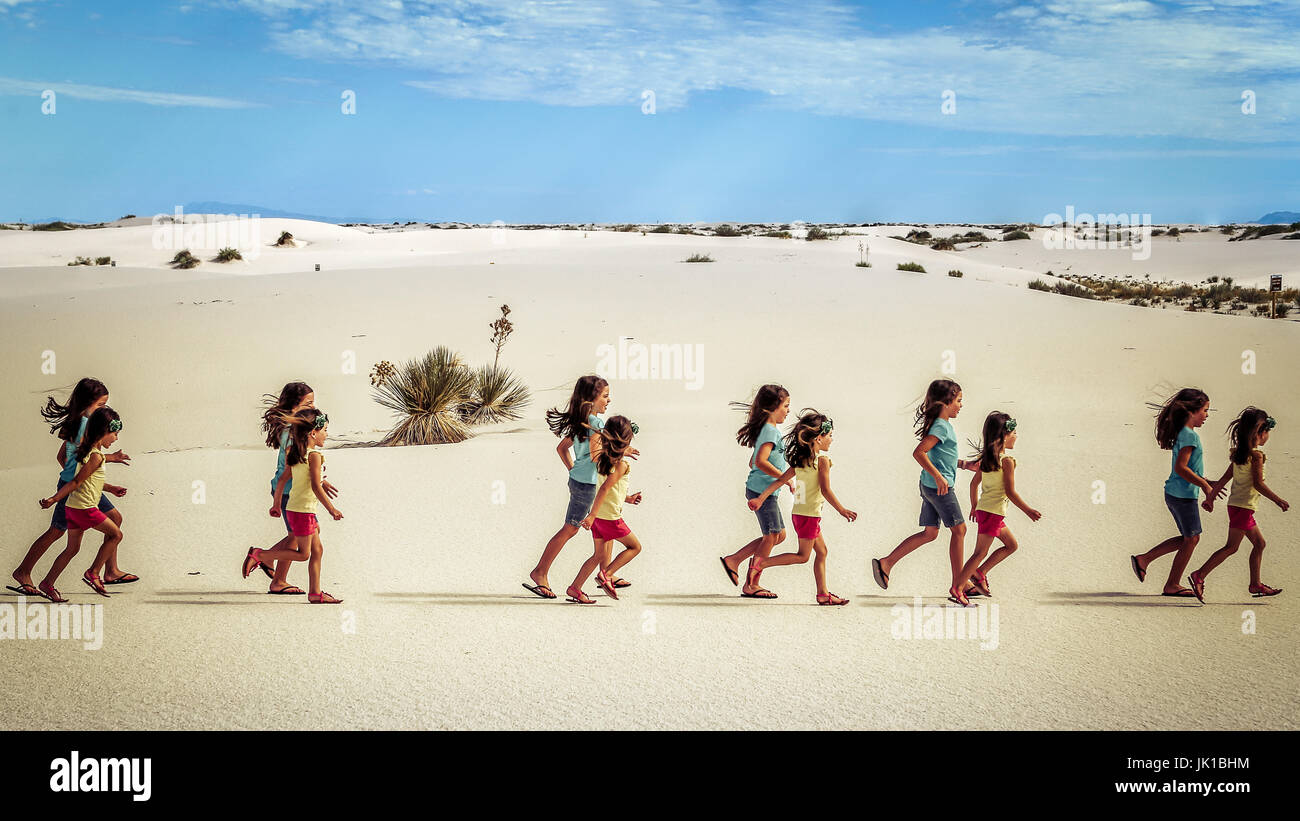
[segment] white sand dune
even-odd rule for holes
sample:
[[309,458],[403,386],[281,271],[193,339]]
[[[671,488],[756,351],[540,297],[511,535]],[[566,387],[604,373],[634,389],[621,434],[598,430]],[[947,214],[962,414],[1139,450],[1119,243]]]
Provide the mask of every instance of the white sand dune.
[[[266,220],[265,241],[288,229],[309,246],[269,250],[244,264],[171,272],[141,226],[43,235],[0,233],[0,379],[6,432],[0,496],[10,566],[49,520],[34,501],[54,489],[53,441],[35,412],[43,397],[90,373],[109,383],[132,466],[110,466],[111,480],[128,486],[123,566],[144,578],[107,600],[105,646],[88,652],[74,642],[0,641],[0,662],[25,682],[0,694],[0,728],[949,728],[1296,729],[1300,600],[1299,520],[1266,504],[1257,517],[1268,539],[1264,579],[1288,592],[1267,601],[1248,597],[1245,550],[1211,576],[1206,607],[1157,596],[1169,559],[1157,562],[1144,586],[1132,577],[1127,558],[1174,532],[1161,496],[1170,456],[1155,446],[1147,403],[1189,383],[1208,391],[1214,411],[1202,432],[1210,474],[1225,468],[1224,424],[1246,403],[1267,407],[1280,423],[1268,447],[1270,484],[1300,504],[1297,324],[1082,301],[1022,287],[1040,271],[992,248],[950,253],[872,237],[870,269],[855,268],[856,243],[493,229],[378,233],[290,220]],[[326,460],[345,520],[323,522],[326,589],[347,600],[334,610],[265,594],[264,578],[241,579],[236,568],[248,546],[278,539],[280,524],[265,514],[274,453],[258,445],[258,396],[294,378],[309,381],[330,418],[333,442],[375,440],[391,420],[371,398],[366,372],[378,359],[401,361],[447,343],[475,363],[492,359],[487,323],[509,302],[516,329],[502,356],[536,393],[526,419],[497,426],[460,445],[329,450]],[[1007,519],[1024,547],[993,574],[998,633],[995,650],[970,639],[901,640],[891,635],[895,604],[942,603],[948,575],[946,544],[927,545],[897,567],[888,593],[872,583],[868,564],[916,528],[918,470],[910,457],[913,405],[948,360],[966,393],[957,433],[975,439],[985,412],[1004,409],[1020,420],[1020,491],[1045,517],[1034,525],[1014,510]],[[622,574],[634,583],[622,600],[585,608],[536,599],[519,587],[565,508],[564,474],[541,418],[617,339],[703,346],[701,389],[675,381],[612,379],[613,407],[641,424],[631,484],[646,500],[625,514],[646,549]],[[768,380],[788,386],[795,409],[812,405],[836,418],[834,488],[860,520],[825,519],[831,589],[853,600],[846,608],[815,608],[811,567],[775,568],[763,577],[779,601],[740,600],[716,561],[756,535],[741,492],[747,454],[733,439],[742,418],[726,406]],[[591,548],[584,533],[562,552],[549,581],[562,589]],[[76,602],[100,602],[76,579],[91,555],[85,547],[59,585]],[[1207,522],[1196,565],[1222,542],[1227,521],[1221,507]],[[64,268],[66,258],[93,253],[121,258],[116,269]],[[57,375],[42,374],[42,352],[56,352]],[[697,250],[715,256],[715,264],[680,264]],[[926,265],[927,275],[892,270],[909,259]],[[1255,354],[1257,374],[1242,373],[1243,350]],[[1241,630],[1247,611],[1258,621],[1253,636]],[[205,504],[193,503],[194,482],[204,482]],[[1233,254],[1272,247],[1234,242]],[[1093,504],[1097,480],[1105,483],[1105,504]]]

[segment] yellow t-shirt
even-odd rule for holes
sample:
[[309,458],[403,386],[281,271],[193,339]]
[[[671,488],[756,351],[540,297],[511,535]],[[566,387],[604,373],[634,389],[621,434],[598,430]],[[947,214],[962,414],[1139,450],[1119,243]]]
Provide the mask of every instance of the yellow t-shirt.
[[[65,507],[81,510],[85,510],[98,507],[105,480],[105,461],[101,460],[96,470],[79,486],[68,496],[65,502]],[[98,454],[102,457],[102,452],[96,447],[87,454],[86,458],[79,461],[78,474],[92,455]]]
[[[1248,459],[1245,464],[1239,465],[1233,462],[1232,489],[1226,504],[1232,506],[1257,511],[1260,494],[1254,486],[1252,471],[1252,465],[1253,459]],[[1252,453],[1258,453],[1264,458],[1262,451],[1256,450]],[[1263,478],[1263,467],[1261,463],[1261,478]]]
[[818,464],[821,459],[826,459],[829,468],[832,464],[829,456],[824,453],[820,453],[810,466],[795,468],[796,494],[796,502],[792,509],[792,514],[808,517],[820,517],[824,501],[820,486]]
[[[317,510],[318,501],[312,486],[310,467],[310,454],[318,451],[314,447],[309,449],[307,454],[303,461],[290,467],[292,484],[286,510],[298,513],[310,513],[314,514]],[[322,476],[324,468],[324,458],[322,453]]]
[[[1005,487],[1004,474],[999,462],[999,470],[981,472],[980,498],[974,510],[987,512],[994,515],[1005,516],[1008,506],[1008,500]],[[1004,452],[1000,460],[1010,459],[1015,466],[1015,458]]]
[[602,500],[601,505],[594,516],[599,519],[612,521],[621,519],[622,507],[627,494],[628,478],[630,474],[630,464],[627,469],[619,479],[615,481]]

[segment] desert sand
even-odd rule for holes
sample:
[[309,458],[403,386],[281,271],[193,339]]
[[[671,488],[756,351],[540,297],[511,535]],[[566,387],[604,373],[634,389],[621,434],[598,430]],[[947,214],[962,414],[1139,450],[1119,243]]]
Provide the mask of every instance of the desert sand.
[[[1225,424],[1247,403],[1267,408],[1279,423],[1267,448],[1270,485],[1300,504],[1299,327],[1294,323],[1090,302],[1024,288],[1063,258],[1034,240],[945,253],[888,239],[893,227],[871,228],[871,268],[857,268],[857,243],[547,230],[370,231],[294,220],[263,220],[262,243],[290,229],[299,247],[261,249],[255,260],[171,271],[147,224],[56,233],[0,232],[0,407],[5,423],[0,499],[7,573],[49,521],[35,501],[54,490],[53,442],[36,409],[86,374],[104,379],[126,424],[120,442],[133,464],[109,466],[109,481],[127,486],[122,567],[143,577],[103,601],[77,580],[99,538],[91,536],[59,584],[73,602],[105,605],[105,643],[93,652],[72,641],[0,641],[2,729],[712,728],[1037,729],[1297,729],[1300,620],[1300,519],[1263,502],[1257,518],[1268,540],[1263,580],[1288,590],[1274,599],[1249,598],[1245,549],[1209,578],[1206,605],[1158,597],[1168,557],[1139,585],[1127,559],[1175,532],[1161,495],[1170,455],[1156,447],[1149,403],[1186,384],[1207,390],[1214,410],[1202,432],[1211,479],[1226,467]],[[265,513],[275,456],[258,441],[259,397],[294,379],[309,381],[331,419],[331,445],[376,441],[392,422],[372,397],[366,373],[377,360],[403,361],[444,343],[475,364],[492,360],[488,324],[506,302],[516,329],[501,357],[535,393],[525,419],[488,428],[464,444],[326,451],[344,521],[322,520],[325,589],[346,600],[342,607],[307,607],[302,597],[269,597],[261,574],[242,580],[237,568],[249,545],[270,546],[283,526]],[[899,606],[947,604],[947,534],[898,565],[885,592],[871,581],[869,562],[915,530],[918,504],[912,413],[928,381],[946,375],[963,384],[965,407],[954,424],[962,439],[976,439],[985,413],[1005,409],[1020,420],[1018,487],[1044,519],[1007,516],[1023,547],[990,576],[995,596],[978,607],[998,625],[996,643],[967,638],[898,639]],[[631,487],[645,502],[624,512],[646,550],[620,574],[633,583],[620,599],[586,607],[535,598],[520,587],[565,510],[565,476],[542,418],[618,339],[702,347],[698,390],[684,380],[611,379],[612,408],[640,423]],[[763,577],[778,601],[741,600],[716,561],[758,534],[742,494],[748,453],[733,441],[743,417],[726,406],[772,380],[790,389],[794,410],[810,405],[835,417],[834,490],[860,517],[853,525],[826,511],[830,589],[853,600],[846,608],[815,607],[811,566],[772,569]],[[1148,273],[1196,282],[1216,272],[1258,282],[1284,270],[1274,241],[1235,243],[1210,233],[1155,245]],[[582,533],[561,553],[549,580],[562,590],[591,549]],[[1223,542],[1227,519],[1221,504],[1205,523],[1195,567]],[[1109,252],[1079,251],[1064,264],[1105,272]],[[117,267],[65,267],[77,255],[112,255]],[[1235,266],[1208,266],[1200,242]],[[681,264],[695,252],[712,254],[714,264]],[[893,270],[913,259],[929,274]],[[57,373],[41,371],[52,350]]]

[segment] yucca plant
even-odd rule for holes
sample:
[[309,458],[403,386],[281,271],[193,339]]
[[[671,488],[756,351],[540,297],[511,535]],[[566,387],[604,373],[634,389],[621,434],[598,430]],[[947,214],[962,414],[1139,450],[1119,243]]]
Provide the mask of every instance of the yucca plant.
[[475,374],[462,361],[459,354],[444,346],[439,346],[421,358],[406,362],[374,387],[373,394],[377,402],[395,412],[399,417],[398,424],[381,440],[380,445],[412,445],[461,442],[471,436],[465,416],[475,400]]
[[470,424],[488,424],[506,420],[515,420],[522,417],[522,411],[530,401],[530,391],[508,368],[485,365],[474,371],[473,395],[464,410],[464,420]]

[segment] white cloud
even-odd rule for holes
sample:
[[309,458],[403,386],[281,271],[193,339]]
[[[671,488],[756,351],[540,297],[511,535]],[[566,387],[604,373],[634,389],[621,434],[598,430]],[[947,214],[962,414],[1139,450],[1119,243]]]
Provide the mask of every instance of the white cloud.
[[0,77],[0,95],[19,96],[31,95],[38,96],[47,89],[68,97],[105,102],[127,102],[158,106],[217,108],[226,109],[264,107],[260,104],[225,98],[152,91],[145,91],[72,83],[44,83]]

